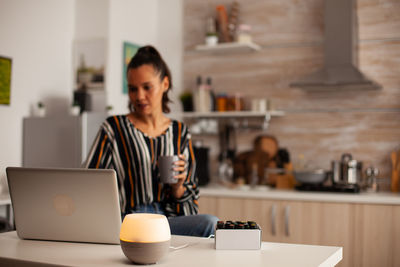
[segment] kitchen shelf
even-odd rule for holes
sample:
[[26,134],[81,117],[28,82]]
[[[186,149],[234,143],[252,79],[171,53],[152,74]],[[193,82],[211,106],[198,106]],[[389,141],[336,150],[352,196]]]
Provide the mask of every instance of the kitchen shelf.
[[[245,130],[256,129],[267,130],[270,121],[272,117],[279,117],[284,116],[284,112],[277,110],[273,110],[265,112],[243,111],[212,112],[184,112],[180,114],[183,119],[190,120],[194,120],[199,122],[203,120],[212,120],[216,121],[219,126],[220,131],[225,131],[227,127],[232,127],[238,130],[241,129]],[[205,126],[207,127],[200,132],[200,134],[209,131],[209,126]],[[251,121],[254,123],[249,123]]]
[[196,51],[200,51],[219,52],[245,52],[258,51],[262,48],[260,46],[256,44],[251,42],[249,43],[230,42],[228,42],[230,43],[220,43],[216,45],[212,46],[208,45],[197,45],[195,48]]
[[230,118],[237,119],[241,118],[245,119],[256,118],[254,119],[260,118],[264,118],[279,117],[284,116],[284,112],[283,111],[275,110],[270,110],[272,111],[265,112],[243,111],[238,111],[216,112],[183,112],[182,115],[183,118],[204,119],[225,119]]

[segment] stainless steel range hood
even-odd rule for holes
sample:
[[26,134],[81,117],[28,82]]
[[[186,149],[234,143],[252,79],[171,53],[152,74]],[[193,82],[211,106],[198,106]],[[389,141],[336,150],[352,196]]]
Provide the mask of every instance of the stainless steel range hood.
[[325,0],[324,11],[325,32],[324,51],[324,67],[317,71],[300,79],[299,81],[291,83],[289,87],[299,87],[303,89],[310,90],[373,90],[382,88],[379,84],[369,79],[358,70],[358,51],[357,47],[358,43],[358,30],[355,0]]

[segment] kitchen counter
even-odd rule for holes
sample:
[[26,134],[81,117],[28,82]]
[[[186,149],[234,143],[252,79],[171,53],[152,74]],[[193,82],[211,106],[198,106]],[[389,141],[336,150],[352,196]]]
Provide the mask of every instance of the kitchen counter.
[[200,196],[227,197],[239,198],[262,199],[287,200],[307,201],[328,202],[355,203],[372,204],[395,205],[400,205],[400,195],[398,192],[397,194],[388,192],[370,193],[365,192],[357,193],[344,193],[322,192],[310,192],[291,190],[285,190],[271,189],[267,187],[257,187],[254,189],[241,188],[231,189],[218,185],[212,185],[205,187],[200,187]]

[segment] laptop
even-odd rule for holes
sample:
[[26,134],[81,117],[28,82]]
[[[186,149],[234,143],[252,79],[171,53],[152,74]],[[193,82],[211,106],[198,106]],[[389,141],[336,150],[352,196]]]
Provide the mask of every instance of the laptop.
[[119,235],[121,223],[121,216],[117,180],[115,171],[108,169],[68,169],[8,167],[6,171],[14,215],[16,229],[18,236],[22,239],[33,239],[61,241],[119,244]]

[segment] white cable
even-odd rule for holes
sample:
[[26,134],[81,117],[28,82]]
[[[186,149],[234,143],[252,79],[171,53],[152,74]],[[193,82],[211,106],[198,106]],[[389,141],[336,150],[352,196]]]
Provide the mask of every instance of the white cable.
[[[185,243],[187,244],[184,244],[180,246],[174,247],[175,246],[171,246],[168,248],[175,250],[183,249],[184,248],[189,246],[189,243]],[[206,238],[208,239],[216,237],[214,236],[216,235],[212,234],[211,235]],[[200,242],[197,242],[190,245],[195,245],[199,243]]]
[[187,243],[186,244],[179,246],[176,247],[170,246],[171,249],[178,250],[186,247],[190,244]]

